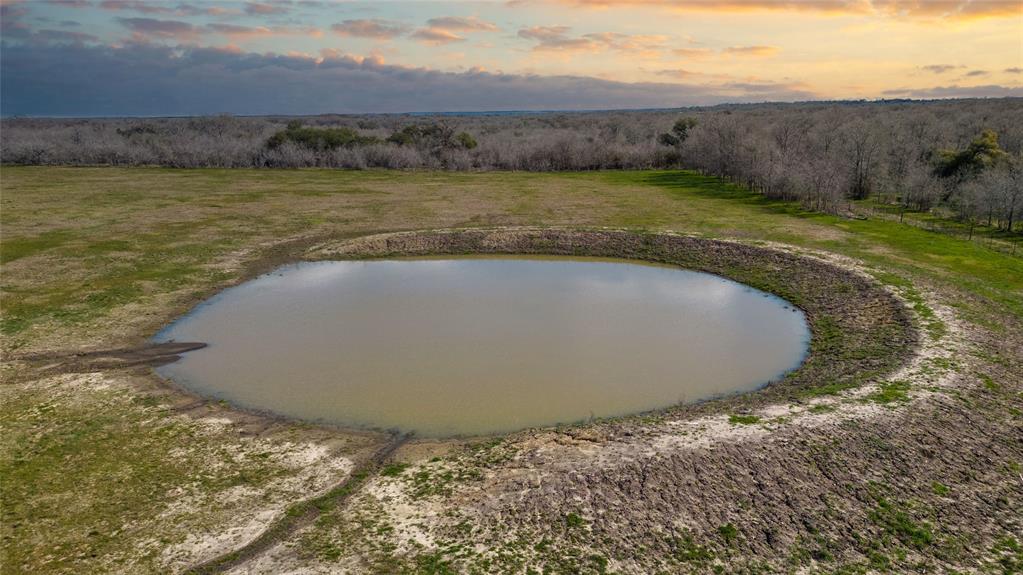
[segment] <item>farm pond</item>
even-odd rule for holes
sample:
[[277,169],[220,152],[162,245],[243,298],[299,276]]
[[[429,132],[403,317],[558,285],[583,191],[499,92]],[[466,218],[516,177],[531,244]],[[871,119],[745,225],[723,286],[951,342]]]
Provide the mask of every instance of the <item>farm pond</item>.
[[157,334],[155,341],[200,341],[209,345],[157,370],[163,376],[200,395],[291,418],[358,428],[411,432],[424,437],[474,436],[638,413],[760,388],[801,365],[811,337],[804,313],[780,298],[715,275],[629,260],[526,256],[433,257],[429,258],[293,263],[217,294]]

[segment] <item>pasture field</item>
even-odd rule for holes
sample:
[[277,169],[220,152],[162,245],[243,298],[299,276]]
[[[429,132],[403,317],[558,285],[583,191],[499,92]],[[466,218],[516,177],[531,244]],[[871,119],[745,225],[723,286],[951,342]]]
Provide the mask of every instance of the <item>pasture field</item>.
[[[0,171],[0,238],[3,376],[0,476],[2,483],[2,573],[180,572],[205,563],[209,571],[276,572],[284,569],[381,573],[522,573],[1019,572],[1023,565],[1023,256],[884,218],[852,219],[803,211],[797,204],[770,200],[714,178],[678,171],[607,171],[571,173],[20,167]],[[724,413],[712,409],[460,441],[409,441],[390,454],[388,437],[281,420],[188,395],[156,377],[149,366],[131,353],[167,323],[216,291],[314,250],[369,234],[431,229],[512,227],[669,232],[782,248],[867,274],[906,301],[922,334],[916,356],[897,372],[855,388],[825,386],[790,401]],[[298,517],[241,560],[208,563],[230,555],[287,517]]]

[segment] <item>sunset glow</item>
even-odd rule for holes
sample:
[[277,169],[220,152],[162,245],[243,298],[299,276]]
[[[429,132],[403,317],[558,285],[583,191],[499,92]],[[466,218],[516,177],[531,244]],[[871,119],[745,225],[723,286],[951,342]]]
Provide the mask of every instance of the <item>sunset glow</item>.
[[[89,78],[132,73],[118,98],[130,100],[144,92],[160,92],[158,79],[146,74],[164,68],[202,83],[202,74],[217,68],[216,78],[239,81],[252,90],[270,90],[280,82],[301,84],[320,95],[308,102],[290,101],[295,113],[325,112],[649,107],[778,100],[1023,96],[1023,4],[1015,0],[813,0],[804,2],[760,0],[514,0],[510,2],[165,2],[126,0],[3,1],[4,91],[7,113],[102,114],[103,87],[91,87]],[[170,103],[172,113],[211,113],[226,105],[212,94],[208,100]],[[431,79],[423,99],[397,93],[410,89],[401,76],[410,74]],[[232,112],[259,113],[273,108],[258,99],[240,98]],[[356,72],[361,80],[357,94],[339,90]],[[77,105],[67,101],[69,89],[82,93]],[[475,99],[464,94],[466,85],[480,88]],[[140,103],[132,113],[153,113]],[[71,60],[79,64],[74,70],[63,70]],[[442,100],[446,92],[463,96]],[[518,100],[495,97],[513,93]]]

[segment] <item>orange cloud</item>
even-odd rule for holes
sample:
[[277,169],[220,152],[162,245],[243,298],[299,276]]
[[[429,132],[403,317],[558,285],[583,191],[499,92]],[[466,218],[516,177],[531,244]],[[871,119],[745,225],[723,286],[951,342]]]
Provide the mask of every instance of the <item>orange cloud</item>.
[[333,25],[332,30],[336,33],[343,36],[382,39],[389,39],[403,34],[407,31],[406,27],[398,23],[385,20],[375,19],[350,19]]
[[666,69],[653,72],[657,75],[681,79],[687,79],[692,77],[701,75],[700,73],[682,69]]
[[[180,3],[176,5],[164,4],[142,0],[102,0],[98,5],[100,9],[111,11],[131,11],[146,14],[157,14],[181,16],[194,16],[198,15],[221,16],[232,14],[241,14],[241,10],[212,6],[200,6],[184,3]],[[51,3],[59,1],[62,6],[91,6],[83,0],[50,0]]]
[[135,39],[148,40],[152,38],[171,39],[182,41],[196,40],[202,32],[201,28],[186,22],[171,20],[162,20],[147,18],[118,18],[117,20],[132,32]]
[[591,40],[579,37],[573,38],[568,36],[569,26],[532,26],[532,27],[520,29],[517,34],[520,38],[536,41],[535,50],[593,50],[597,45]]
[[[788,11],[811,12],[833,15],[877,15],[906,18],[955,19],[970,19],[1018,16],[1023,15],[1023,5],[1017,0],[804,0],[800,1],[786,0],[555,0],[564,3],[582,7],[602,8],[638,6],[658,6],[678,11],[741,12],[772,11]],[[520,3],[525,3],[529,0],[516,0]]]
[[245,6],[246,13],[253,15],[266,15],[287,13],[290,9],[288,7],[280,4],[257,2],[248,2]]
[[322,31],[318,29],[310,27],[301,28],[283,27],[265,27],[261,26],[255,27],[243,26],[228,24],[215,24],[207,25],[206,29],[213,33],[219,34],[234,40],[241,40],[261,37],[284,36],[303,36],[318,37],[322,36]]
[[441,45],[456,42],[461,42],[467,39],[446,29],[436,28],[422,28],[411,34],[411,37],[423,43],[433,45]]
[[534,40],[536,44],[533,49],[538,51],[593,52],[612,50],[626,52],[639,56],[657,56],[664,48],[664,44],[669,38],[661,35],[631,35],[612,32],[591,33],[580,36],[569,36],[570,28],[566,26],[534,26],[518,30],[518,36],[523,39]]
[[734,46],[726,48],[721,52],[726,54],[743,56],[766,57],[775,55],[781,50],[777,47],[771,46],[755,45],[757,46]]
[[475,16],[467,17],[459,17],[449,16],[445,17],[432,18],[427,21],[429,28],[446,30],[456,32],[486,31],[489,32],[497,31],[498,27],[493,23],[481,20]]
[[676,55],[691,58],[700,58],[709,56],[713,54],[713,50],[706,48],[678,48],[672,50],[672,53]]

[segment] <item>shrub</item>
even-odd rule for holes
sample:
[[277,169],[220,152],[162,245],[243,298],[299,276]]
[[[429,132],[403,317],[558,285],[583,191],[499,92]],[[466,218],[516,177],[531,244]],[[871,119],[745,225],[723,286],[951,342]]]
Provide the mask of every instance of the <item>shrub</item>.
[[452,149],[460,147],[469,148],[463,141],[463,135],[467,137],[474,147],[476,143],[469,134],[463,132],[456,137],[453,129],[444,123],[435,123],[433,124],[416,124],[406,126],[388,137],[386,141],[402,146],[413,146],[437,150]]
[[272,150],[277,149],[287,142],[292,142],[307,149],[319,151],[332,150],[344,147],[351,147],[376,143],[376,138],[363,136],[354,130],[346,127],[332,128],[321,128],[305,127],[299,122],[290,122],[285,129],[272,135],[267,142],[267,147]]
[[458,143],[465,149],[470,150],[476,148],[478,145],[476,141],[471,134],[466,132],[462,132],[458,134],[457,139]]

